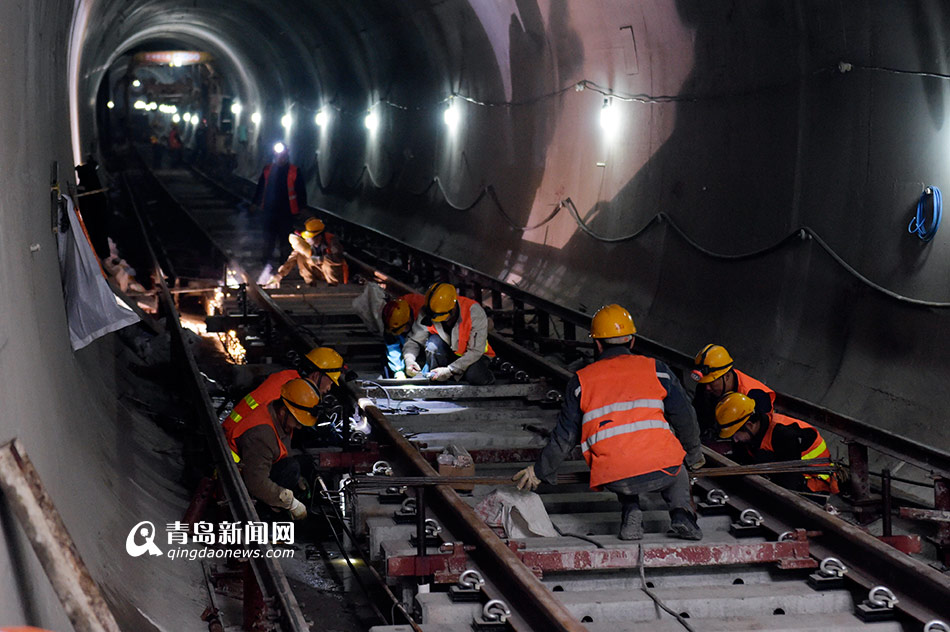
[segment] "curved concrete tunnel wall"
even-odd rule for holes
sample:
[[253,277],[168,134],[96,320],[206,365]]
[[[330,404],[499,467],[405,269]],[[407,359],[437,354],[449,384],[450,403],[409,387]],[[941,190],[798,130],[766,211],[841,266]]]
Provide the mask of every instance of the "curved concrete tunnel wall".
[[[65,180],[72,160],[96,140],[94,101],[102,76],[119,55],[146,41],[178,41],[213,51],[243,104],[263,109],[265,122],[240,164],[244,176],[255,177],[285,109],[299,113],[291,141],[314,200],[358,221],[576,308],[615,300],[630,306],[642,333],[687,352],[714,340],[729,346],[743,368],[794,394],[946,447],[941,404],[948,396],[948,311],[907,306],[866,288],[808,240],[750,260],[726,263],[702,256],[662,224],[629,241],[605,245],[583,233],[566,211],[536,231],[511,228],[539,223],[568,195],[595,233],[612,237],[633,232],[663,210],[698,243],[718,253],[742,253],[769,245],[804,224],[814,228],[851,266],[900,295],[950,302],[947,229],[924,247],[905,231],[923,184],[945,185],[949,174],[945,121],[949,83],[943,79],[868,69],[872,66],[945,73],[949,10],[934,2],[878,3],[852,8],[812,0],[738,3],[557,0],[453,0],[439,3],[283,2],[45,0],[0,8],[0,17],[11,35],[1,40],[7,89],[1,96],[4,186],[0,192],[0,242],[2,438],[22,438],[87,562],[128,629],[147,629],[146,616],[165,629],[191,629],[199,581],[186,564],[133,561],[120,549],[130,525],[142,519],[175,520],[188,500],[174,487],[175,469],[148,449],[165,438],[116,404],[112,347],[107,339],[73,355],[69,349],[46,193],[49,161],[58,160]],[[0,567],[18,571],[0,575],[0,620],[69,628],[18,528],[2,513]],[[619,102],[623,127],[606,139],[597,124],[604,95],[572,87],[582,79],[619,93],[679,97],[652,103]],[[453,210],[435,193],[414,197],[437,174],[450,201],[463,207],[491,183],[508,218],[487,199],[468,211]],[[497,107],[461,101],[462,121],[452,138],[440,120],[444,99],[454,92]],[[360,120],[379,99],[404,106],[378,105],[381,127],[370,138]],[[365,165],[384,190],[348,190]],[[320,106],[333,107],[330,126],[316,130],[311,117]],[[835,72],[839,60],[855,64],[847,74]]]

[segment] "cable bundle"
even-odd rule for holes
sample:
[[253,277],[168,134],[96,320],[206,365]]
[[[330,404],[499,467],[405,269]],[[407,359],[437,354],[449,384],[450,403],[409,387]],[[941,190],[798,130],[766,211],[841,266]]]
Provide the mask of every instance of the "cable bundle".
[[[939,188],[935,186],[931,186],[926,188],[921,195],[917,206],[916,215],[911,221],[908,227],[908,232],[917,235],[922,241],[927,242],[931,241],[935,235],[939,227],[942,216],[942,194]],[[932,195],[933,201],[933,208],[932,221],[929,228],[925,228],[924,214],[926,202],[928,195]]]

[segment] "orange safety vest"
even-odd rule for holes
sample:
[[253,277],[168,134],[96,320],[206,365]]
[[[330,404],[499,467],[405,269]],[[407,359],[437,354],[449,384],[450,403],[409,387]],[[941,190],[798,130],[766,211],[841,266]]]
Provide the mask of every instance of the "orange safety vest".
[[[291,215],[296,215],[299,213],[299,209],[295,187],[295,183],[297,176],[297,166],[290,164],[287,177],[288,196]],[[270,163],[264,167],[263,173],[265,180],[265,192],[271,168]]]
[[280,398],[281,387],[288,381],[300,377],[296,370],[285,370],[270,375],[261,385],[238,402],[230,414],[222,424],[228,444],[235,462],[240,462],[236,440],[251,428],[262,425],[269,425],[274,431],[279,447],[278,461],[286,457],[288,453],[287,448],[281,440],[268,409],[270,403]]
[[656,360],[642,356],[626,354],[598,361],[577,371],[581,389],[580,409],[583,413],[581,439],[583,455],[591,470],[590,486],[594,490],[607,483],[681,465],[685,456],[683,447],[670,429],[664,414],[664,402],[667,392],[660,382],[656,372]]
[[775,391],[770,388],[761,382],[735,369],[737,380],[737,392],[746,395],[752,390],[761,390],[768,394],[773,405],[776,397]]
[[[468,342],[472,329],[471,306],[478,303],[474,300],[463,296],[458,296],[457,299],[459,310],[459,318],[456,326],[459,330],[458,339],[458,350],[453,350],[456,355],[460,356],[464,354],[467,349]],[[485,350],[482,352],[489,357],[495,357],[495,353],[488,342],[486,334]],[[429,334],[438,334],[436,327],[432,325],[427,328]]]
[[[796,425],[801,428],[816,430],[816,440],[801,453],[801,460],[823,459],[830,458],[830,453],[824,440],[816,428],[806,422],[776,413],[771,413],[769,426],[761,442],[760,449],[764,451],[775,452],[772,443],[772,436],[776,425]],[[839,490],[837,482],[834,476],[829,474],[820,474],[818,475],[805,475],[806,486],[812,491],[836,494]]]

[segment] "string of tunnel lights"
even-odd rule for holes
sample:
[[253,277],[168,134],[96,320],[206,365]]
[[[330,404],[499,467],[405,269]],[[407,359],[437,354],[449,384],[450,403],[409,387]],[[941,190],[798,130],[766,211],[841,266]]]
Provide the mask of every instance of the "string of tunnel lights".
[[[950,302],[930,301],[904,296],[888,289],[868,279],[849,264],[809,226],[802,226],[770,245],[755,251],[738,254],[717,253],[702,246],[694,240],[666,213],[659,212],[640,228],[631,234],[618,237],[607,237],[598,234],[584,221],[570,196],[563,198],[546,218],[532,226],[520,226],[505,210],[492,185],[483,186],[475,199],[468,205],[460,206],[451,202],[438,175],[434,175],[421,192],[411,195],[424,196],[436,185],[445,201],[453,208],[464,211],[472,209],[486,197],[490,197],[499,212],[514,229],[523,232],[535,230],[554,220],[562,209],[567,209],[582,232],[595,240],[607,243],[616,243],[636,239],[653,226],[665,224],[690,246],[699,252],[714,259],[733,261],[755,258],[769,254],[788,244],[814,241],[840,266],[851,275],[870,288],[900,302],[917,306],[936,308],[950,308]],[[366,110],[363,120],[364,127],[371,133],[375,133],[379,125],[378,105],[384,105],[405,111],[421,111],[443,106],[443,122],[453,133],[461,120],[460,101],[486,107],[516,107],[527,106],[571,91],[580,92],[587,90],[600,94],[603,98],[599,114],[599,124],[607,135],[619,127],[622,114],[614,101],[650,104],[699,101],[702,97],[695,95],[663,95],[627,94],[613,91],[588,80],[583,80],[569,86],[527,100],[498,102],[483,101],[459,94],[453,94],[432,105],[408,107],[382,98]],[[316,127],[325,128],[331,123],[330,109],[342,114],[346,111],[332,104],[316,109],[313,120]],[[355,184],[346,186],[354,189],[360,186],[363,174],[368,174],[374,187],[381,190],[389,185],[379,185],[365,164]],[[294,121],[292,112],[286,112],[281,118],[281,124],[289,137]],[[252,123],[259,126],[263,118],[259,110],[250,115]],[[842,73],[852,70],[853,65],[838,65],[832,69]],[[241,103],[235,102],[231,107],[232,114],[239,115],[242,110]],[[318,166],[317,175],[321,190],[326,191]],[[787,85],[790,81],[764,88],[773,89]],[[897,72],[893,69],[867,67],[866,70],[883,70]],[[810,74],[827,72],[830,68],[822,67]],[[707,95],[708,98],[720,98],[726,95]],[[935,76],[933,73],[908,73]],[[939,78],[950,78],[942,74]]]

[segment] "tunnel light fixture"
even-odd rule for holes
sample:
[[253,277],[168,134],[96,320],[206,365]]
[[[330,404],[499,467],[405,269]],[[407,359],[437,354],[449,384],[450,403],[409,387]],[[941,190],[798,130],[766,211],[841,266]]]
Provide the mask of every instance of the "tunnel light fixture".
[[149,102],[147,105],[147,110],[152,111],[158,109],[158,105],[157,103],[153,101],[154,102]]
[[184,122],[189,123],[191,119],[191,114],[187,112],[182,115],[182,120],[183,118]]
[[111,110],[112,109],[114,109],[115,105],[114,101],[110,100],[109,100],[106,105],[107,108]]
[[181,120],[181,116],[177,113],[173,115],[172,120],[175,123],[179,123]]
[[321,108],[315,115],[315,124],[319,127],[323,127],[327,125],[329,121],[329,116],[325,109]]
[[139,79],[134,79],[132,82],[132,86],[136,88],[140,87],[141,85],[141,83]]
[[259,111],[255,111],[251,116],[251,120],[255,125],[259,125],[261,123],[262,117],[261,113]]
[[274,144],[273,149],[274,153],[277,154],[281,154],[285,152],[286,151],[286,147],[283,142],[278,142]]
[[281,123],[282,127],[286,130],[288,134],[293,124],[293,119],[292,114],[288,112],[284,114],[281,118]]
[[618,131],[620,120],[620,114],[617,107],[610,97],[604,99],[603,105],[600,114],[600,125],[603,131],[607,134],[612,134]]
[[242,111],[242,107],[240,103],[236,101],[231,105],[230,109],[231,113],[235,115],[239,115]]
[[162,113],[167,114],[177,114],[177,106],[170,104],[162,104],[158,106],[158,110]]
[[148,108],[148,104],[142,100],[136,100],[133,105],[133,108],[139,110],[147,110]]
[[446,108],[443,113],[443,119],[450,132],[454,133],[460,121],[460,109],[454,97],[451,97]]
[[375,133],[378,127],[379,123],[379,117],[375,111],[371,110],[367,114],[364,120],[364,124],[367,130],[368,130],[372,133]]

